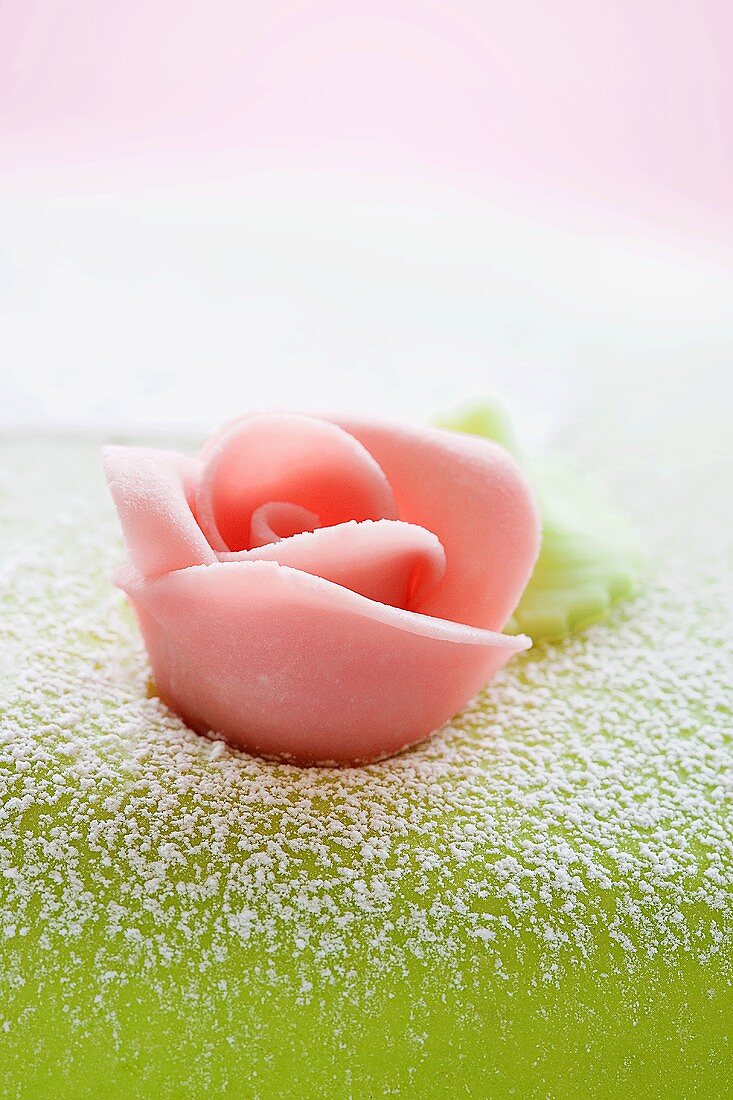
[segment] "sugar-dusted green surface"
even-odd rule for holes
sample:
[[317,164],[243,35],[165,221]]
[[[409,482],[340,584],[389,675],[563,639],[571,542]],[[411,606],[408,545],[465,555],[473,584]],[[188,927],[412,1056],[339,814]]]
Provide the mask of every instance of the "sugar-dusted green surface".
[[195,736],[150,695],[145,660],[134,625],[107,577],[122,551],[91,443],[27,441],[0,444],[0,613],[3,617],[0,740],[0,1096],[25,1100],[199,1100],[203,1097],[340,1100],[395,1095],[404,1098],[707,1098],[731,1096],[733,993],[733,684],[731,650],[733,537],[714,505],[731,472],[731,463],[696,461],[692,475],[634,490],[634,512],[660,563],[641,596],[600,624],[560,645],[540,645],[508,666],[479,701],[431,741],[391,761],[356,770],[303,770],[257,761]]
[[579,629],[606,618],[617,602],[634,594],[639,588],[643,562],[641,546],[632,526],[599,486],[580,476],[568,464],[528,459],[521,454],[510,422],[499,406],[485,401],[439,420],[441,427],[482,436],[502,444],[523,464],[537,496],[542,522],[542,539],[540,555],[530,582],[507,629],[511,633],[527,632],[533,639],[557,640]]

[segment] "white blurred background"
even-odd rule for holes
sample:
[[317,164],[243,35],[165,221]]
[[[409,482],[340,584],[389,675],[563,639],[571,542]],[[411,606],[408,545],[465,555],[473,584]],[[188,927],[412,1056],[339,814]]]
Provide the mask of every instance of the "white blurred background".
[[451,191],[409,190],[381,201],[357,195],[361,183],[309,178],[310,195],[288,193],[286,180],[271,177],[255,187],[90,196],[8,197],[0,205],[0,258],[3,424],[204,430],[241,410],[274,405],[354,411],[418,420],[472,396],[498,395],[513,408],[529,433],[540,434],[601,383],[615,400],[691,373],[705,386],[727,386],[733,367],[733,278],[722,260],[604,227],[593,232],[554,226]]
[[600,3],[592,20],[575,0],[544,6],[459,4],[454,21],[408,0],[357,14],[357,4],[259,5],[190,2],[175,20],[169,0],[121,10],[108,3],[9,0],[0,13],[0,329],[0,427],[206,430],[240,411],[273,406],[351,411],[417,420],[476,396],[499,396],[511,408],[527,439],[542,438],[589,403],[621,418],[679,388],[719,412],[733,397],[733,167],[730,108],[721,44],[726,17],[716,0],[673,0],[674,21],[668,4]]

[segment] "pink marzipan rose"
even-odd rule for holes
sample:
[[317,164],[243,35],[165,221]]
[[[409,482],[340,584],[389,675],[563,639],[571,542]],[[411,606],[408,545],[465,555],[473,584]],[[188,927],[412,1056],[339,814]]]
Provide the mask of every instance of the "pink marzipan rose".
[[539,521],[531,490],[515,461],[499,446],[482,439],[434,429],[408,429],[376,422],[323,419],[302,415],[268,414],[241,417],[212,437],[196,460],[163,450],[113,446],[104,448],[105,473],[119,514],[130,561],[115,578],[136,611],[161,697],[197,732],[215,732],[240,749],[301,763],[358,763],[385,757],[427,736],[461,709],[511,656],[531,645],[527,638],[499,634],[512,613],[531,574],[539,547]]

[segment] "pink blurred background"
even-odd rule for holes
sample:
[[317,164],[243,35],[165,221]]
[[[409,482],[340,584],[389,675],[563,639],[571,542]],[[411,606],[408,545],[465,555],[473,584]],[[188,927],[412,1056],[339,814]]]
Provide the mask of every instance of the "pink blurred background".
[[[130,419],[135,385],[156,417],[175,406],[175,421],[196,420],[194,374],[203,361],[219,364],[236,400],[270,401],[277,391],[234,370],[248,347],[261,364],[294,378],[307,362],[316,393],[376,406],[386,376],[403,389],[402,407],[427,374],[426,405],[476,389],[480,360],[494,362],[500,384],[524,371],[546,398],[550,377],[594,348],[600,356],[682,360],[692,346],[727,360],[733,211],[733,6],[729,0],[461,0],[457,2],[320,0],[5,0],[0,6],[0,159],[5,235],[0,250],[0,338],[17,370],[5,383],[13,416],[110,417],[118,412],[104,395],[103,375],[133,360],[139,380],[120,396],[121,417]],[[243,320],[202,303],[202,294],[225,303],[230,290],[270,316],[274,342],[241,305]],[[149,271],[160,272],[165,317],[150,309]],[[109,332],[134,326],[145,336],[137,344],[123,332],[118,359],[108,351]],[[90,397],[62,398],[76,371]],[[658,297],[645,312],[635,306],[652,282]],[[405,254],[419,252],[412,269],[394,275]],[[105,325],[89,336],[89,303]],[[343,274],[368,271],[346,292]],[[450,362],[457,379],[454,389],[442,383]],[[438,302],[446,303],[439,332],[433,319]],[[487,297],[468,310],[478,284]],[[177,217],[173,244],[164,229]],[[407,231],[416,210],[424,221]],[[339,372],[328,357],[347,361]]]
[[137,157],[157,172],[170,157],[187,158],[189,171],[212,171],[212,163],[234,157],[253,167],[294,155],[387,172],[406,162],[463,179],[468,187],[516,188],[528,196],[597,204],[638,216],[663,229],[730,237],[733,220],[733,5],[727,0],[543,0],[437,2],[394,0],[388,2],[194,0],[6,0],[0,7],[0,146],[7,169]]

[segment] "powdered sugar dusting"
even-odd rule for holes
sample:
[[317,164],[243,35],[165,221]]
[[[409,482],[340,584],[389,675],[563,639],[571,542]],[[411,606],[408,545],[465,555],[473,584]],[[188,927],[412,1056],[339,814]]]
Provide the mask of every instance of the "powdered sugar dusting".
[[[257,946],[258,967],[284,942],[297,961],[304,1001],[316,984],[345,979],[357,950],[400,968],[416,958],[459,959],[467,944],[507,977],[525,955],[537,959],[542,980],[550,981],[565,956],[583,961],[604,942],[610,966],[633,968],[643,956],[716,955],[733,911],[733,766],[731,646],[733,545],[721,522],[703,544],[651,516],[647,535],[663,530],[647,592],[607,623],[559,646],[538,648],[509,665],[480,700],[429,742],[392,760],[355,770],[302,769],[259,761],[191,733],[151,692],[143,649],[130,613],[108,579],[122,555],[117,526],[90,443],[5,442],[0,487],[4,544],[0,597],[4,626],[0,738],[0,933],[10,945],[33,933],[47,952],[71,951],[90,934],[124,945],[127,962],[154,982],[161,968],[185,963],[203,974],[246,944]],[[9,1000],[25,979],[11,952],[3,975]],[[126,981],[130,974],[99,971],[100,1002],[108,985]],[[29,490],[25,470],[44,471]]]

